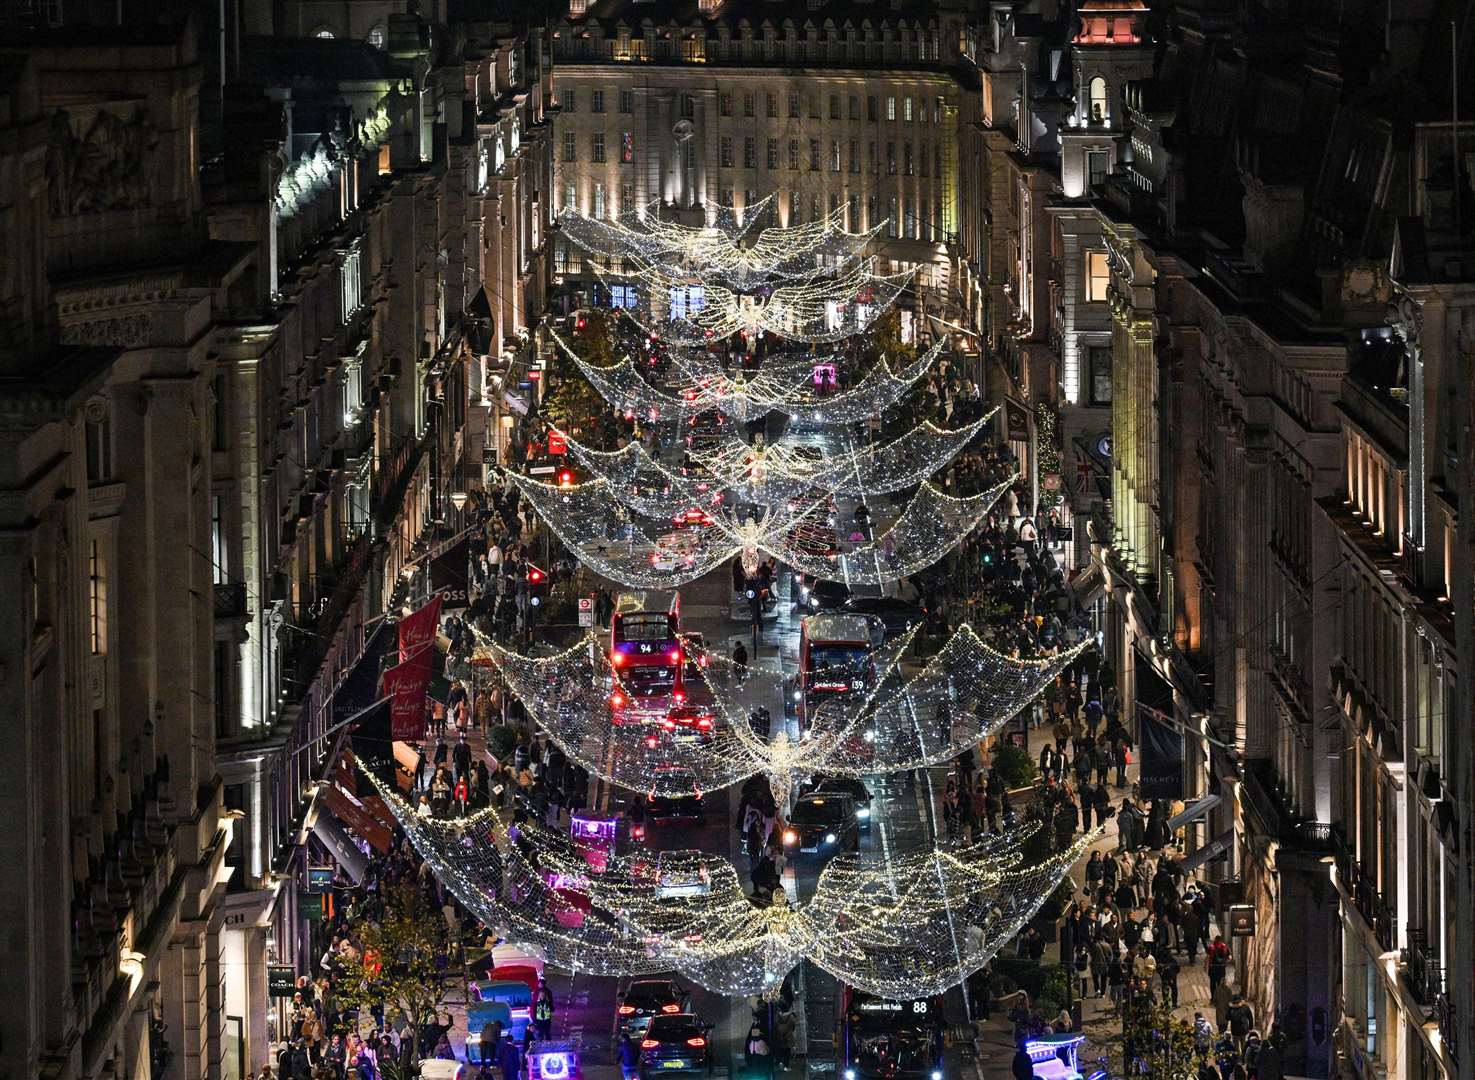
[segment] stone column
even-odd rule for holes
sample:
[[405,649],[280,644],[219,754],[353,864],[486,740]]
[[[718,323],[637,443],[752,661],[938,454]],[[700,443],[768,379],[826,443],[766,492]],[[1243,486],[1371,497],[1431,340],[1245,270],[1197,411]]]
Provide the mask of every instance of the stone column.
[[152,771],[156,752],[169,754],[171,789],[179,816],[186,819],[193,815],[198,787],[213,771],[213,739],[198,732],[194,723],[195,694],[209,702],[209,686],[198,684],[195,668],[195,607],[201,601],[191,593],[198,585],[194,571],[200,557],[192,551],[199,531],[195,513],[192,435],[197,419],[193,405],[196,389],[194,375],[174,378],[151,378],[140,382],[143,412],[143,534],[132,537],[135,544],[142,540],[147,608],[151,614],[151,636],[136,635],[132,646],[147,672],[140,689],[147,685],[154,729],[151,739],[145,727],[137,768],[139,776]]

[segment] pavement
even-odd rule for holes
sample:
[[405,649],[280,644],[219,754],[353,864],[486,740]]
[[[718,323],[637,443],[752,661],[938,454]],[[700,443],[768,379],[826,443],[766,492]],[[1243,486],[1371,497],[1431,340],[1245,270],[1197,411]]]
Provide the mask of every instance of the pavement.
[[[1087,1036],[1079,1057],[1084,1071],[1089,1072],[1086,1064],[1104,1056],[1109,1058],[1109,1075],[1122,1076],[1120,1014],[1107,996],[1082,998],[1082,1030]],[[973,1024],[977,1076],[990,1079],[1010,1076],[1014,1051],[1013,1028],[1005,1009],[994,1008],[991,1020]],[[1178,983],[1179,1005],[1175,1012],[1179,1018],[1191,1022],[1197,1009],[1213,1022],[1215,1016],[1201,950],[1196,964],[1189,965],[1185,954],[1177,953],[1181,967]],[[1118,844],[1118,819],[1114,816],[1108,823],[1104,834],[1091,848],[1109,855],[1116,852]],[[1048,726],[1030,729],[1028,741],[1030,753],[1037,760],[1045,743],[1052,740]],[[1128,788],[1110,788],[1115,805],[1137,780],[1138,767],[1135,763],[1127,768]],[[1073,868],[1071,875],[1078,890],[1084,891],[1085,859]],[[1047,945],[1044,962],[1057,964],[1060,960],[1058,941]],[[1233,983],[1237,976],[1232,965],[1226,977]],[[1143,918],[1146,909],[1137,909],[1136,917]],[[1003,951],[1003,955],[1012,955],[1012,944]]]

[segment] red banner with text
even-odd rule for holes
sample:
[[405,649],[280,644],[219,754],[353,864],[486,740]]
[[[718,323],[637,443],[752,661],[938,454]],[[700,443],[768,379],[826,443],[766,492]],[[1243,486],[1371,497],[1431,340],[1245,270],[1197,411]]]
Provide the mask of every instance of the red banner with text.
[[383,676],[383,694],[390,698],[391,736],[394,741],[417,741],[424,738],[426,695],[431,675],[429,666],[411,661],[389,669]]
[[437,594],[428,604],[401,620],[398,627],[400,658],[401,666],[412,663],[428,671],[432,661],[432,648],[435,640],[443,598]]

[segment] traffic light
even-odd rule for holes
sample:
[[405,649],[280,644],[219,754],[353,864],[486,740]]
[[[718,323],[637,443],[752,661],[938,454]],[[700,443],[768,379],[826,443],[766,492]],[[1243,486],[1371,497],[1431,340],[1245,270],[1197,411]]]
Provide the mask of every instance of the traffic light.
[[539,607],[542,602],[542,592],[547,582],[547,575],[545,571],[529,562],[526,574],[526,578],[529,593],[528,602],[531,607]]

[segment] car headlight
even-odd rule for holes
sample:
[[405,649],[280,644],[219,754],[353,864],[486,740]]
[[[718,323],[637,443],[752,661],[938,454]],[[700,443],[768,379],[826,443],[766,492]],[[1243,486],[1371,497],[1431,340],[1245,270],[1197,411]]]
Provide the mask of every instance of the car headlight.
[[930,1080],[943,1080],[943,1074],[941,1070],[932,1070],[930,1076]]
[[869,807],[861,806],[856,809],[856,817],[860,819],[867,819],[870,817],[871,811]]
[[825,843],[832,844],[837,841],[837,837],[835,833],[832,832],[825,835]]
[[852,1069],[846,1069],[844,1072],[844,1080],[856,1080],[856,1072]]

